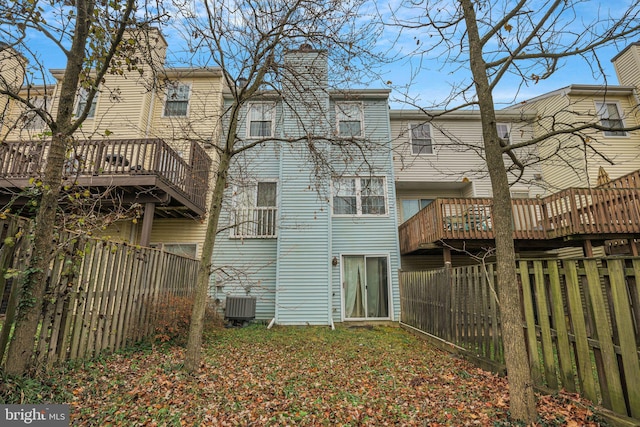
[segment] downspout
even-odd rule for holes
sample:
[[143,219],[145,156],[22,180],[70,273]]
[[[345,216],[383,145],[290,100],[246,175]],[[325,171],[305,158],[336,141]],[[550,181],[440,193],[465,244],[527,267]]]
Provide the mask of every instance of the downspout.
[[[275,324],[279,313],[279,296],[280,274],[280,268],[281,244],[282,240],[278,228],[278,232],[276,248],[276,267],[275,290],[275,298],[274,317],[267,328],[269,329]],[[283,183],[285,182],[283,172],[284,151],[281,143],[278,143],[279,153],[279,173],[278,182],[279,188],[277,192],[278,215],[277,222],[277,228],[282,222],[283,215],[282,212],[283,208],[282,197],[283,192],[282,187]]]
[[150,133],[151,123],[155,105],[156,92],[154,88],[151,93],[151,97],[148,115],[147,119],[147,123],[145,133],[145,138],[148,138]]
[[333,292],[332,275],[334,267],[332,261],[333,248],[332,241],[332,218],[330,206],[327,211],[328,221],[327,219],[328,227],[328,255],[327,259],[328,271],[328,317],[329,324],[332,330],[335,330],[335,326],[333,320],[332,312],[333,302]]

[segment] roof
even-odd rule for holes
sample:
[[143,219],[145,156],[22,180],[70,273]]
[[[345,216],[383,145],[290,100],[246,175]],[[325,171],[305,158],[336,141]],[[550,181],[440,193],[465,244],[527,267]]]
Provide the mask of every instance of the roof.
[[[328,93],[331,99],[354,101],[366,99],[388,99],[391,90],[387,89],[338,89],[336,90],[329,90]],[[272,90],[258,92],[251,98],[255,100],[262,99],[279,99],[281,96],[280,92]],[[225,98],[231,98],[232,95],[229,89],[225,89],[223,94]]]
[[[217,77],[222,76],[222,72],[221,68],[217,67],[202,68],[198,67],[169,67],[164,69],[165,74],[169,77]],[[65,69],[49,69],[50,73],[58,80],[64,75]]]
[[503,109],[501,111],[517,109],[522,107],[527,104],[531,104],[535,102],[555,96],[564,96],[568,95],[583,96],[609,95],[614,96],[628,96],[634,94],[635,86],[605,85],[577,84],[573,84],[568,86],[555,90],[521,102]]
[[640,46],[640,41],[638,42],[634,42],[627,46],[617,54],[611,59],[611,62],[614,62],[622,55],[627,51],[633,47],[636,46]]
[[[480,110],[456,110],[452,111],[440,110],[401,109],[400,109],[391,109],[390,114],[391,120],[462,120],[480,120]],[[533,114],[523,114],[519,111],[497,110],[496,113],[497,118],[504,121],[520,121],[524,119],[533,118]]]

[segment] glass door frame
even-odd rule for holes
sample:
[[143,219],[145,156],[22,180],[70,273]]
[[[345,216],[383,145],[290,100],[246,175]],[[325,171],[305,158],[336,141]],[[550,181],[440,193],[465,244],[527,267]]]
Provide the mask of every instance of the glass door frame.
[[[340,253],[340,283],[341,317],[342,321],[365,321],[390,320],[394,318],[394,311],[392,283],[393,284],[391,268],[391,257],[389,253],[352,253]],[[367,317],[366,314],[367,309],[366,302],[364,307],[365,311],[365,317],[346,317],[345,296],[345,281],[344,266],[345,266],[344,257],[355,256],[363,257],[366,267],[366,258],[385,258],[387,263],[387,275],[388,317]],[[365,295],[363,300],[367,300],[366,295]]]

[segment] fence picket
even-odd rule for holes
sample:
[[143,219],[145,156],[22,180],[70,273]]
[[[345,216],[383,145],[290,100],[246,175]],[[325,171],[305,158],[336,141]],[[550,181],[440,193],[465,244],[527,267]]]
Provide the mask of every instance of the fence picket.
[[[584,261],[588,286],[588,291],[592,304],[592,308],[596,327],[597,337],[600,343],[600,352],[602,356],[603,364],[603,378],[601,378],[601,390],[603,395],[607,395],[611,405],[611,409],[619,413],[626,413],[626,406],[620,379],[620,373],[618,367],[617,359],[613,345],[612,336],[605,308],[605,301],[602,292],[596,259],[588,259]],[[604,398],[602,402],[607,402]]]
[[561,383],[563,388],[570,392],[576,392],[571,355],[570,345],[565,316],[564,303],[560,283],[560,277],[557,262],[549,261],[547,265],[550,283],[551,303],[551,312],[553,320],[553,325],[557,335],[556,339],[559,364],[559,372]]
[[614,310],[617,321],[620,347],[628,399],[631,410],[632,417],[640,418],[640,366],[637,349],[635,342],[635,335],[634,328],[630,306],[625,280],[624,267],[621,260],[608,260],[607,265],[609,272]]
[[579,283],[576,261],[568,260],[564,260],[565,277],[571,322],[575,339],[575,350],[580,388],[582,395],[593,402],[597,401],[596,387],[593,375],[593,367],[590,354],[587,331],[584,315],[584,310],[581,297]]
[[534,303],[533,296],[531,289],[529,270],[527,261],[521,260],[519,263],[520,276],[521,280],[526,330],[526,335],[528,343],[529,353],[529,359],[533,384],[542,385],[542,372],[540,368],[540,360],[538,350],[535,321]]

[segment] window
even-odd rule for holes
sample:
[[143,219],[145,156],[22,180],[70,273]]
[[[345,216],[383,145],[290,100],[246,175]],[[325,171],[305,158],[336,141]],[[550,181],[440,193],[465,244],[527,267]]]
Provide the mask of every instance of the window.
[[234,206],[232,220],[232,237],[253,238],[271,238],[276,237],[277,203],[277,183],[272,181],[265,181],[241,187],[236,187],[233,197]]
[[510,190],[511,199],[524,199],[529,198],[529,190],[527,189],[514,189]]
[[510,127],[508,124],[502,123],[497,123],[497,128],[498,136],[506,145],[510,144]]
[[349,137],[358,137],[363,136],[362,121],[362,103],[338,103],[336,107],[337,131],[340,136]]
[[602,126],[612,129],[604,131],[604,136],[626,136],[628,132],[614,129],[623,129],[624,125],[618,104],[616,103],[596,103],[596,107],[600,118],[600,122]]
[[249,106],[248,117],[248,137],[253,138],[269,137],[273,135],[273,128],[275,105],[274,103],[254,103]]
[[150,245],[150,247],[160,249],[168,253],[169,253],[185,257],[196,258],[197,254],[197,243],[156,243]]
[[[32,109],[25,114],[25,124],[24,129],[29,130],[40,130],[44,128],[46,124],[44,120]],[[48,101],[46,97],[41,98],[36,98],[31,100],[32,104],[34,105],[35,109],[40,110],[47,111]]]
[[333,211],[334,215],[382,215],[386,214],[386,203],[385,182],[384,178],[375,177],[371,178],[338,178],[333,181]]
[[404,222],[416,214],[422,209],[428,205],[434,200],[431,199],[402,199],[401,203],[402,209],[402,215],[401,222]]
[[409,125],[410,129],[410,141],[412,153],[416,155],[425,154],[433,154],[433,148],[431,134],[431,128],[429,124],[418,124],[416,125]]
[[166,117],[183,117],[187,116],[190,92],[190,84],[175,82],[170,84],[167,89],[167,93],[165,102],[164,115]]
[[[77,103],[75,113],[76,117],[80,116],[86,107],[89,93],[88,89],[81,88],[77,95]],[[90,108],[88,113],[87,118],[93,118],[95,115],[95,111],[97,103],[99,93],[96,92],[92,100]]]

